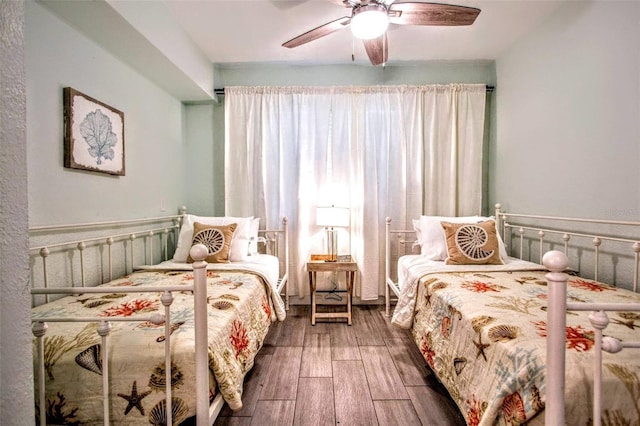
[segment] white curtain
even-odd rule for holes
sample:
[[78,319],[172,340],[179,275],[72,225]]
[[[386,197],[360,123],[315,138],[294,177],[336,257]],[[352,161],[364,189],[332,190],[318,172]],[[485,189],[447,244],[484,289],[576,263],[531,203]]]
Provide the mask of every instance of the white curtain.
[[293,292],[301,296],[309,294],[305,265],[310,253],[324,253],[323,229],[315,225],[315,207],[332,205],[350,208],[350,227],[338,230],[339,254],[351,254],[360,266],[355,293],[363,300],[375,300],[384,291],[384,226],[386,217],[391,217],[396,228],[411,228],[411,220],[423,214],[444,215],[478,215],[481,209],[482,155],[486,85],[451,84],[420,86],[312,87],[230,87],[225,90],[225,214],[261,217],[261,227],[272,229],[278,226],[283,215],[289,218]]

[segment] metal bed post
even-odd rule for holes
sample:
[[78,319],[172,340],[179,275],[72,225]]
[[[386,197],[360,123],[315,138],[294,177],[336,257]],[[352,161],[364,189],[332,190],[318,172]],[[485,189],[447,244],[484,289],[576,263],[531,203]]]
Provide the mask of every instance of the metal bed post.
[[165,261],[167,260],[168,246],[168,239],[169,229],[165,228],[162,232],[162,246],[163,250],[162,255],[162,260]]
[[385,316],[389,318],[390,304],[390,300],[389,285],[388,281],[390,280],[390,234],[391,218],[387,217],[385,221],[385,260]]
[[[39,253],[42,259],[43,263],[44,288],[48,288],[48,282],[47,265],[46,258],[50,255],[50,251],[48,247],[44,247],[40,249]],[[45,296],[45,303],[49,303],[49,298],[48,294],[46,295]],[[32,298],[32,302],[33,304],[33,300]]]
[[569,234],[565,233],[564,233],[562,238],[564,242],[564,253],[567,257],[568,255],[569,242],[571,237]]
[[[136,238],[136,237],[135,233],[131,233],[129,237],[130,241],[131,241],[130,248],[131,271],[133,272],[135,263],[134,262],[134,242]],[[126,267],[125,265],[125,273],[127,272]]]
[[289,270],[290,266],[289,261],[289,248],[288,225],[288,219],[285,215],[282,220],[284,231],[285,256],[285,275],[284,277],[285,281],[284,285],[285,289],[285,306],[286,310],[289,310],[289,281],[290,277]]
[[608,315],[604,311],[600,310],[601,311],[594,311],[589,314],[589,318],[591,325],[595,328],[594,337],[594,376],[593,415],[593,426],[601,426],[602,394],[602,362],[603,340],[603,331],[609,323]]
[[520,252],[519,253],[519,257],[522,261],[523,257],[524,241],[524,237],[525,231],[521,226],[518,230],[519,238],[519,248]]
[[207,247],[201,244],[196,244],[190,250],[190,254],[194,261],[193,265],[194,275],[194,309],[195,335],[196,389],[196,418],[197,426],[204,426],[209,424],[209,379],[208,356],[207,303],[207,295],[206,272],[207,262],[204,260],[208,253]]
[[640,262],[640,242],[635,242],[632,247],[634,254],[635,263],[634,264],[634,270],[633,289],[635,293],[637,291],[639,274],[638,267],[638,266]]
[[[109,282],[112,281],[113,277],[113,273],[112,252],[112,246],[114,241],[112,237],[107,237],[106,242],[108,249],[108,258],[109,278]],[[102,282],[103,284],[104,282],[104,278]]]
[[565,366],[566,291],[568,275],[563,272],[568,265],[568,258],[561,251],[550,251],[543,256],[543,264],[551,271],[545,275],[548,282],[547,337],[546,360],[547,358],[545,424],[552,425],[565,425],[565,419],[564,398],[565,378],[564,374]]
[[598,278],[599,256],[599,248],[601,244],[601,239],[595,236],[592,242],[594,247],[594,253],[595,257],[594,262],[594,280],[598,282]]
[[81,287],[85,287],[85,283],[84,264],[84,256],[83,254],[86,247],[86,245],[84,241],[82,241],[78,243],[77,247],[80,253],[80,257],[81,277]]
[[505,230],[504,223],[506,219],[503,220],[501,209],[501,205],[500,203],[496,203],[494,207],[495,211],[496,228],[500,234],[504,237]]
[[97,332],[101,337],[102,372],[103,392],[103,417],[104,425],[106,426],[110,424],[109,386],[109,361],[107,337],[110,332],[112,327],[109,321],[101,321],[97,327]]
[[[171,331],[171,315],[170,308],[173,301],[173,297],[171,291],[165,291],[161,297],[161,302],[165,308],[164,334],[165,336],[164,346],[165,350],[165,391],[166,403],[165,407],[166,413],[166,425],[171,426],[173,421],[172,414],[172,402],[171,373],[172,368],[171,359],[171,349],[170,345]],[[194,299],[194,304],[196,303]]]
[[539,262],[537,263],[542,264],[543,262],[543,257],[544,253],[543,246],[545,234],[545,232],[541,230],[540,229],[538,233],[539,241]]
[[40,426],[46,426],[46,408],[45,385],[44,345],[43,338],[46,333],[48,326],[46,322],[34,322],[32,326],[32,332],[37,339],[38,357],[38,370],[37,374],[38,380],[38,397],[40,413],[39,414]]
[[[148,231],[149,251],[148,264],[150,265],[154,264],[153,259],[153,238],[154,234],[153,230]],[[145,257],[145,261],[147,261],[146,256]]]

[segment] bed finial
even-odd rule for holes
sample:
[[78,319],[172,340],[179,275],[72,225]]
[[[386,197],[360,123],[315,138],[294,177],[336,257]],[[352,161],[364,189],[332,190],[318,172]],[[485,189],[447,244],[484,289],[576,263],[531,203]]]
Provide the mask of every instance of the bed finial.
[[193,245],[189,252],[192,259],[196,262],[197,262],[201,261],[205,259],[209,253],[208,252],[208,248],[203,244],[197,244]]
[[563,272],[567,268],[568,264],[568,259],[566,255],[562,252],[557,250],[553,250],[545,253],[542,259],[542,264],[552,272]]
[[[500,229],[501,223],[501,221],[506,220],[501,217],[502,214],[501,205],[500,203],[496,203],[494,206],[494,212],[496,220],[496,223],[498,227],[498,229]],[[504,229],[501,230],[504,231]]]

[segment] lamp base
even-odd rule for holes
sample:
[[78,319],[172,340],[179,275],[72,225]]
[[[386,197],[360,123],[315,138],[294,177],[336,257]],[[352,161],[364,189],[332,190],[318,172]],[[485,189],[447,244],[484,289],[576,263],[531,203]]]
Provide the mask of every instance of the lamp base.
[[332,228],[327,228],[326,233],[327,241],[326,239],[327,247],[327,256],[325,262],[337,262],[337,231]]

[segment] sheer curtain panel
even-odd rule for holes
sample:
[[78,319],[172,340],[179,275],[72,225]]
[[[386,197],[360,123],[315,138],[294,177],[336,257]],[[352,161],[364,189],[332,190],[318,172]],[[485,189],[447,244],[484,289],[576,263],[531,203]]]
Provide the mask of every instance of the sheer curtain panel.
[[363,300],[376,300],[384,288],[384,256],[382,244],[385,217],[391,217],[397,227],[412,227],[411,220],[423,214],[452,215],[478,215],[481,209],[482,155],[486,85],[451,84],[419,86],[311,87],[230,87],[225,90],[225,206],[227,215],[259,216],[263,227],[276,227],[282,216],[288,216],[290,227],[292,280],[294,293],[303,296],[309,294],[305,265],[310,253],[324,253],[324,230],[316,225],[315,209],[319,206],[349,207],[351,227],[338,230],[339,254],[352,254],[359,267],[355,293]]

